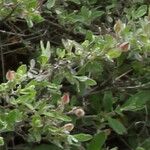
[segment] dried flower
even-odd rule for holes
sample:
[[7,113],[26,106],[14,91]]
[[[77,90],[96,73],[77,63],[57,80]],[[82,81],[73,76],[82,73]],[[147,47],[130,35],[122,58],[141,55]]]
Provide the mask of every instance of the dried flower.
[[74,129],[74,125],[71,123],[67,123],[69,124],[65,124],[63,127],[65,130],[69,132],[73,130]]
[[74,114],[78,117],[83,117],[85,115],[85,111],[83,109],[79,108],[78,108],[74,110]]
[[15,71],[13,71],[9,70],[6,74],[6,79],[9,81],[13,80],[15,77]]
[[64,93],[64,94],[61,99],[62,103],[63,105],[64,103],[64,105],[69,103],[70,102],[70,98],[69,93]]

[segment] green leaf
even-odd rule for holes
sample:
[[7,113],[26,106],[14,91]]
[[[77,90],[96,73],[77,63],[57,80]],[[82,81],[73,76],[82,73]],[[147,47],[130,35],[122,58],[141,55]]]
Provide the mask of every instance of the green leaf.
[[105,111],[109,112],[112,111],[112,96],[113,98],[112,93],[111,91],[106,91],[103,98],[103,103]]
[[77,4],[81,4],[80,0],[68,0]]
[[146,139],[145,140],[142,144],[141,146],[144,148],[146,149],[144,150],[148,150],[150,147],[150,137]]
[[96,0],[89,0],[87,1],[91,4],[94,4],[98,1]]
[[34,109],[34,108],[31,104],[27,103],[23,103],[26,107],[33,111]]
[[115,148],[111,148],[110,150],[118,150],[118,147],[113,147]]
[[48,61],[50,59],[51,55],[50,43],[48,40],[45,48],[43,41],[41,39],[40,43],[40,47],[42,52],[39,58],[39,62],[43,65],[45,65]]
[[114,119],[109,117],[107,118],[109,126],[117,133],[123,135],[121,134],[127,133],[127,131],[123,124],[119,121],[116,119]]
[[89,78],[88,80],[87,78],[87,81],[85,83],[90,86],[93,86],[97,84],[95,80]]
[[68,40],[62,39],[62,43],[65,49],[70,53],[73,47],[73,41],[72,40]]
[[137,147],[136,150],[145,150],[145,149],[141,147]]
[[42,56],[44,56],[48,58],[50,58],[51,54],[50,47],[50,42],[48,40],[45,48],[44,45],[43,41],[40,41],[40,45],[42,52]]
[[42,118],[38,115],[34,115],[33,117],[32,115],[32,119],[31,124],[33,128],[39,128],[43,126],[42,122]]
[[32,29],[33,25],[34,25],[32,20],[31,17],[27,17],[26,20],[27,23],[30,29],[31,27]]
[[147,90],[143,91],[141,91],[131,96],[121,107],[121,111],[136,111],[144,108],[145,105],[147,101],[150,101],[150,92]]
[[34,147],[32,150],[62,150],[60,148],[56,147],[57,146],[50,144],[52,145],[45,144],[41,144],[39,145]]
[[22,119],[22,112],[21,112],[17,109],[13,110],[12,110],[7,114],[6,119],[6,120],[8,124],[11,123],[11,124],[17,122],[21,121]]
[[121,55],[121,51],[120,51],[117,49],[113,49],[111,50],[106,54],[110,57],[108,58],[114,59],[112,58],[117,58]]
[[91,16],[92,21],[93,20],[97,18],[98,17],[102,16],[104,13],[104,11],[99,11],[93,10]]
[[93,140],[92,140],[88,146],[87,150],[102,150],[102,147],[105,142],[107,138],[107,137],[106,133],[102,132],[94,136]]
[[139,7],[135,12],[133,17],[136,19],[137,19],[143,16],[147,13],[147,5],[143,5]]
[[22,65],[17,69],[17,73],[20,75],[22,75],[26,74],[27,70],[27,66],[26,65]]
[[[2,120],[0,120],[0,132],[2,132],[6,130],[7,130],[7,122]],[[3,117],[1,116],[0,116],[1,118]],[[3,116],[4,118],[4,115]]]
[[36,91],[35,90],[35,85],[26,85],[26,87],[25,88],[20,90],[20,94],[28,95],[32,94],[30,95],[35,95]]
[[93,139],[92,138],[92,136],[88,134],[87,134],[79,133],[81,134],[77,134],[73,135],[75,139],[76,138],[78,141],[83,142]]
[[56,53],[57,54],[59,58],[64,58],[66,51],[65,53],[65,49],[63,49],[57,48]]
[[4,141],[3,137],[0,137],[0,146],[3,146],[4,145]]
[[55,5],[55,1],[57,0],[48,0],[46,4],[47,8],[50,9]]
[[43,112],[42,114],[46,116],[47,116],[57,119],[67,122],[70,122],[71,120],[71,118],[66,115],[62,114],[58,112]]
[[87,85],[92,86],[96,85],[97,84],[95,80],[92,79],[87,77],[88,76],[73,76],[81,82],[85,82]]
[[49,58],[46,56],[41,55],[39,58],[39,62],[43,65],[44,65],[48,62]]

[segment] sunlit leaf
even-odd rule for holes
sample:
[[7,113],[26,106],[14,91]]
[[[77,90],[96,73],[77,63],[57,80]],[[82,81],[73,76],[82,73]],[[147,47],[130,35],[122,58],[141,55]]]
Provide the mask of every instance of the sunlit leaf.
[[78,141],[82,142],[87,141],[92,139],[92,136],[88,134],[87,134],[79,133],[81,134],[77,134],[73,135],[75,139],[76,138]]

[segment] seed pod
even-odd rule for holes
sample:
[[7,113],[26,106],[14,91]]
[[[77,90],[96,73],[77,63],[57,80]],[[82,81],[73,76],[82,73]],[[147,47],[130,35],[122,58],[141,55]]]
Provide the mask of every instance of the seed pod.
[[6,74],[6,78],[8,81],[12,81],[15,77],[15,71],[13,71],[9,70]]
[[74,129],[74,125],[71,123],[67,123],[69,124],[65,124],[63,127],[65,130],[69,132],[73,130]]
[[83,117],[85,115],[85,111],[83,109],[79,108],[74,110],[74,114],[78,117]]
[[69,103],[70,102],[70,98],[69,93],[64,93],[64,94],[61,99],[63,105],[64,104],[65,105]]

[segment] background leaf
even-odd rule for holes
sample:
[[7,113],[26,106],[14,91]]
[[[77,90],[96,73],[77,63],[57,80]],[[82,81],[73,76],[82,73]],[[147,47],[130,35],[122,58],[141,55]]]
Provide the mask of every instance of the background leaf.
[[122,105],[121,110],[124,111],[136,111],[144,108],[145,105],[147,101],[150,101],[150,92],[147,90],[143,91],[140,91],[137,93],[133,95]]
[[102,150],[102,147],[105,142],[107,138],[106,133],[102,132],[98,134],[94,136],[94,137],[90,143],[89,144],[87,150]]
[[3,146],[4,145],[4,141],[3,137],[0,137],[0,146]]
[[127,133],[127,131],[123,124],[119,121],[116,119],[115,119],[108,117],[108,120],[107,118],[109,126],[117,133],[123,135],[121,134]]
[[78,141],[83,142],[87,141],[93,138],[92,137],[92,136],[88,134],[79,133],[81,134],[77,134],[73,135]]

